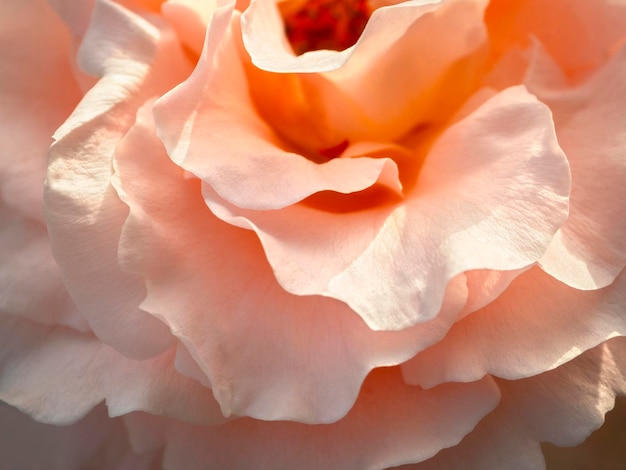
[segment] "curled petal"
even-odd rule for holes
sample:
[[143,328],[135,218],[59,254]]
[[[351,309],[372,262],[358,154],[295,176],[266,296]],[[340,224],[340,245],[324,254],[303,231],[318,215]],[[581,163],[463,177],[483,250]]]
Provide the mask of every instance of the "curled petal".
[[517,270],[529,266],[542,256],[556,231],[566,218],[568,208],[569,170],[566,159],[557,143],[549,110],[521,87],[508,89],[489,100],[473,113],[449,128],[435,143],[425,161],[416,187],[402,203],[383,206],[367,211],[339,214],[314,210],[302,204],[276,211],[245,211],[226,202],[205,188],[204,196],[213,213],[230,224],[253,229],[259,237],[278,281],[287,291],[300,295],[324,295],[343,301],[361,316],[371,329],[396,330],[433,318],[439,310],[446,283],[461,272],[478,269]]
[[389,159],[359,158],[336,158],[324,163],[316,163],[299,154],[285,149],[285,145],[258,115],[249,95],[242,62],[233,36],[238,30],[238,12],[232,13],[232,5],[217,10],[208,29],[205,47],[197,68],[189,79],[159,100],[154,109],[158,133],[173,161],[200,178],[226,199],[239,207],[255,209],[276,209],[291,205],[315,193],[326,190],[342,193],[351,193],[371,187],[381,178],[400,189],[395,163]]
[[120,195],[130,208],[130,215],[123,231],[120,247],[121,261],[126,269],[142,275],[147,280],[148,294],[141,307],[163,320],[186,347],[177,357],[177,365],[183,373],[210,385],[225,415],[243,415],[272,420],[286,419],[314,423],[337,421],[354,403],[363,379],[375,367],[398,364],[442,338],[466,303],[467,289],[464,276],[460,275],[450,283],[439,315],[436,319],[399,332],[372,332],[344,303],[318,296],[294,296],[284,291],[277,283],[254,234],[222,222],[207,209],[200,192],[200,182],[194,178],[186,178],[183,170],[172,163],[155,135],[148,104],[138,114],[137,123],[118,147],[115,185]]

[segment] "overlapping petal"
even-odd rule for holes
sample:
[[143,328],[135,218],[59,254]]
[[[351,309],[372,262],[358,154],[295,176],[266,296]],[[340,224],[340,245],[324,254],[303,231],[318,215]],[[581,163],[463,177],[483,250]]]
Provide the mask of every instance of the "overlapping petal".
[[367,158],[334,159],[322,164],[318,164],[292,151],[256,113],[249,94],[242,62],[233,36],[238,30],[239,13],[232,13],[232,4],[217,9],[208,32],[204,50],[197,67],[190,78],[162,98],[154,107],[158,134],[175,162],[207,183],[224,198],[241,207],[257,209],[279,209],[295,203],[316,192],[327,190],[343,193],[350,193],[368,188],[376,183],[379,177],[391,182],[399,190],[396,165],[392,160]]
[[139,16],[108,0],[97,1],[90,27],[81,46],[79,62],[85,70],[102,78],[87,94],[70,117],[55,135],[56,143],[51,147],[46,188],[45,209],[54,255],[64,272],[65,281],[74,299],[98,337],[130,356],[144,358],[161,352],[172,344],[172,339],[164,325],[137,307],[146,294],[142,279],[120,270],[117,263],[117,246],[120,232],[128,211],[111,186],[112,158],[115,147],[134,120],[137,108],[147,99],[166,90],[184,78],[189,71],[189,66],[172,31],[163,25],[156,26]]
[[258,241],[251,232],[233,227],[216,218],[204,204],[198,179],[185,177],[184,171],[173,164],[154,134],[149,102],[138,116],[136,124],[117,149],[115,186],[123,200],[130,206],[130,216],[124,227],[120,248],[121,262],[126,269],[142,275],[147,280],[148,294],[141,307],[164,321],[189,352],[180,356],[180,363],[187,374],[211,385],[225,415],[242,415],[274,420],[285,419],[314,423],[335,421],[345,415],[356,399],[363,379],[374,367],[398,364],[443,337],[466,303],[467,289],[464,276],[459,276],[450,283],[439,316],[434,320],[397,332],[373,332],[343,303],[323,297],[290,295],[277,284]]
[[[541,267],[553,276],[573,287],[581,289],[597,289],[610,285],[626,264],[626,184],[626,159],[623,154],[626,141],[626,127],[623,122],[626,105],[626,46],[620,49],[605,66],[584,83],[575,87],[551,86],[550,81],[558,83],[553,77],[560,70],[554,65],[538,65],[551,59],[542,54],[542,49],[537,49],[535,61],[527,75],[526,82],[530,89],[540,100],[548,105],[553,113],[558,139],[568,158],[572,174],[572,191],[570,199],[570,214],[565,224],[559,229],[547,252],[541,260]],[[545,70],[553,70],[551,75]]]
[[583,352],[613,337],[626,335],[626,317],[623,312],[626,301],[626,274],[622,273],[613,284],[601,290],[581,291],[568,287],[544,273],[538,268],[534,268],[516,278],[504,293],[490,304],[460,321],[451,329],[443,340],[403,365],[403,371],[408,382],[419,384],[426,387],[449,381],[472,381],[489,374],[513,380],[545,372],[571,360]]
[[[431,470],[446,468],[533,470],[546,468],[539,443],[549,442],[562,446],[572,446],[580,444],[590,433],[602,425],[605,413],[613,408],[616,395],[626,396],[626,344],[625,339],[620,337],[606,342],[552,371],[529,378],[512,381],[496,381],[502,393],[502,399],[497,408],[477,425],[474,431],[463,440],[460,445],[443,451],[426,463],[403,467],[402,470]],[[604,459],[602,455],[597,455],[593,466],[610,468],[619,462]]]
[[[139,416],[129,416],[126,420],[131,436],[137,435],[140,441],[158,423],[165,433],[152,436],[165,447],[163,466],[167,470],[180,468],[199,469],[208,467],[223,468],[280,468],[356,470],[379,469],[410,462],[425,460],[444,448],[454,445],[473,428],[478,420],[497,405],[499,398],[498,391],[490,377],[472,384],[447,384],[435,390],[429,391],[405,385],[396,369],[381,369],[373,373],[366,381],[358,401],[348,415],[337,423],[313,426],[287,422],[265,422],[242,418],[217,427],[193,427],[172,422],[169,427],[161,420],[152,420]],[[142,442],[144,450],[150,448],[149,443]]]
[[[432,318],[438,313],[446,283],[459,273],[479,269],[516,270],[530,265],[542,256],[556,231],[563,222],[568,211],[569,173],[567,162],[556,141],[549,110],[522,88],[511,88],[494,97],[469,116],[447,129],[430,149],[414,191],[402,203],[346,214],[321,212],[302,205],[294,205],[279,212],[243,210],[228,203],[206,188],[204,194],[208,205],[217,216],[232,224],[253,229],[260,238],[277,279],[286,290],[301,295],[320,294],[342,300],[358,313],[371,328],[379,330],[400,329]],[[505,131],[507,139],[498,138]]]

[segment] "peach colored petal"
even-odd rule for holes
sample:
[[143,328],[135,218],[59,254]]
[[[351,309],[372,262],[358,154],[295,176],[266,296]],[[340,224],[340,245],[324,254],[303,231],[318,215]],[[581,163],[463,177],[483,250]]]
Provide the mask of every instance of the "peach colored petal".
[[287,291],[300,295],[320,294],[344,301],[363,318],[370,328],[378,330],[396,330],[433,318],[439,310],[446,282],[461,272],[478,269],[515,270],[531,265],[544,253],[553,235],[566,218],[569,187],[569,172],[566,160],[556,141],[549,110],[522,87],[507,89],[489,100],[476,111],[449,128],[433,146],[424,164],[415,190],[408,195],[405,203],[383,206],[375,210],[338,214],[311,209],[301,204],[277,211],[245,211],[229,204],[205,187],[204,196],[213,213],[229,223],[254,230],[259,237],[278,281]]
[[201,55],[206,29],[214,12],[217,7],[217,0],[166,0],[161,7],[163,18],[169,22],[176,31],[178,36],[183,44],[188,47],[199,56]]
[[173,366],[174,348],[148,360],[136,361],[128,359],[102,343],[92,336],[83,334],[61,327],[52,328],[24,320],[2,316],[0,320],[0,399],[20,409],[39,421],[54,424],[70,424],[82,418],[99,402],[106,400],[109,416],[118,416],[138,410],[172,417],[193,423],[216,423],[224,420],[209,390],[194,381],[177,373]]
[[[0,51],[2,55],[2,65],[0,69],[0,138],[2,142],[2,152],[0,156],[0,198],[3,203],[36,221],[43,222],[42,209],[42,190],[47,160],[46,155],[54,129],[63,122],[80,98],[67,57],[70,49],[69,36],[63,25],[43,0],[8,0],[3,3],[0,18]],[[34,22],[32,17],[37,17],[38,21]]]
[[[462,437],[473,429],[477,422],[497,404],[499,397],[498,391],[490,377],[472,384],[447,384],[435,390],[427,391],[405,385],[395,370],[376,370],[367,380],[356,405],[342,421],[328,425],[314,426],[285,422],[266,422],[243,418],[220,426],[208,427],[194,427],[171,422],[167,435],[159,437],[165,442],[163,469],[237,468],[275,468],[363,470],[376,469],[428,459],[443,448],[456,444]],[[150,420],[145,421],[139,417],[131,417],[126,422],[131,435],[141,435],[156,425]]]
[[144,19],[107,0],[97,1],[91,25],[81,46],[80,63],[89,72],[102,77],[96,86],[90,90],[71,116],[55,135],[56,141],[51,148],[46,189],[46,214],[54,255],[64,273],[66,283],[73,298],[99,338],[126,354],[136,358],[145,358],[162,351],[171,345],[173,340],[162,323],[136,308],[146,295],[142,279],[119,270],[117,263],[117,244],[122,225],[127,215],[127,208],[118,198],[110,184],[114,148],[134,120],[136,109],[147,99],[170,88],[185,77],[190,68],[171,30],[153,25]]
[[0,440],[0,453],[3,467],[7,469],[50,470],[68,470],[94,468],[95,463],[100,468],[123,470],[147,470],[154,469],[155,461],[134,454],[129,444],[128,437],[121,419],[109,419],[104,406],[99,406],[79,422],[71,426],[62,427],[39,423],[5,404],[0,403],[0,418],[4,431]]
[[[320,191],[327,190],[343,193],[359,191],[374,185],[380,177],[389,181],[397,170],[394,162],[388,159],[358,158],[336,158],[321,164],[315,163],[301,155],[285,150],[284,146],[257,114],[249,96],[242,63],[232,35],[238,30],[238,12],[231,18],[231,7],[223,7],[218,9],[209,28],[204,50],[198,66],[189,79],[159,100],[154,109],[158,135],[164,143],[172,160],[210,185],[223,197],[241,207],[257,209],[276,209],[290,205]],[[393,186],[400,186],[396,180]]]
[[516,47],[524,48],[536,37],[571,77],[581,77],[604,63],[626,37],[626,4],[620,0],[552,0],[548,6],[541,0],[492,0],[485,17],[494,51],[500,54]]
[[539,57],[531,67],[526,82],[532,92],[552,110],[559,141],[568,158],[572,174],[572,191],[570,199],[570,214],[565,224],[557,233],[547,252],[541,260],[541,265],[548,273],[571,286],[580,289],[596,289],[610,285],[626,264],[626,159],[623,154],[626,141],[626,127],[624,123],[624,110],[626,106],[626,45],[612,59],[609,63],[586,82],[572,89],[551,85],[550,80],[559,71],[552,68],[552,73],[547,73],[548,66],[537,64],[551,61],[539,49],[535,50]]
[[[545,468],[540,443],[549,442],[563,446],[579,445],[590,433],[602,425],[605,413],[613,408],[616,394],[626,396],[626,343],[624,338],[615,338],[587,352],[576,359],[552,371],[522,380],[497,382],[502,393],[502,399],[497,408],[480,422],[473,432],[466,436],[459,446],[444,450],[428,462],[412,466],[400,467],[401,470],[436,470],[452,468],[462,468],[488,470],[532,470]],[[606,467],[596,460],[594,468],[619,468],[620,462],[606,462]]]
[[115,188],[131,210],[120,242],[120,259],[126,269],[141,274],[147,281],[148,295],[141,307],[164,321],[187,349],[187,353],[180,352],[177,365],[184,374],[211,385],[225,415],[245,415],[271,420],[287,419],[308,422],[330,422],[341,418],[353,404],[363,379],[372,368],[400,363],[442,338],[465,304],[467,289],[462,275],[450,283],[440,315],[434,320],[400,332],[373,332],[345,305],[334,300],[315,296],[304,297],[289,295],[277,284],[255,236],[248,231],[235,228],[214,217],[204,204],[198,179],[185,177],[185,171],[173,164],[155,136],[148,103],[139,113],[136,124],[117,148]]
[[455,325],[441,342],[423,352],[403,365],[403,373],[409,382],[428,387],[440,383],[452,381],[472,381],[488,373],[511,380],[542,373],[566,362],[612,337],[626,335],[626,319],[623,308],[626,302],[626,273],[622,273],[611,286],[595,291],[581,291],[573,289],[552,278],[536,267],[516,279],[498,299]]
[[509,286],[513,280],[514,280],[528,268],[518,270],[508,271],[478,270],[465,272],[468,289],[468,299],[461,315],[461,318],[487,305],[498,298]]

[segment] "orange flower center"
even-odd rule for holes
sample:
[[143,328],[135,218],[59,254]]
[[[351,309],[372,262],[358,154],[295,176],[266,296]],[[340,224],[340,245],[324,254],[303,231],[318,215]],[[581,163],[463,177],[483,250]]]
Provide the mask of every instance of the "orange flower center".
[[285,23],[285,32],[295,52],[299,55],[308,51],[324,49],[337,50],[343,50],[355,44],[363,31],[372,12],[367,0],[288,0],[278,3]]

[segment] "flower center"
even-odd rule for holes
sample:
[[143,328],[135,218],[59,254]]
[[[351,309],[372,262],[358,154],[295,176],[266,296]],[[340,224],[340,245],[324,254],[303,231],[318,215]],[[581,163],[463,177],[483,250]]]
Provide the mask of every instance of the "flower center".
[[285,32],[296,54],[300,55],[308,51],[324,49],[337,50],[343,50],[355,44],[360,36],[372,12],[367,0],[286,0],[279,3],[279,7],[285,23]]

